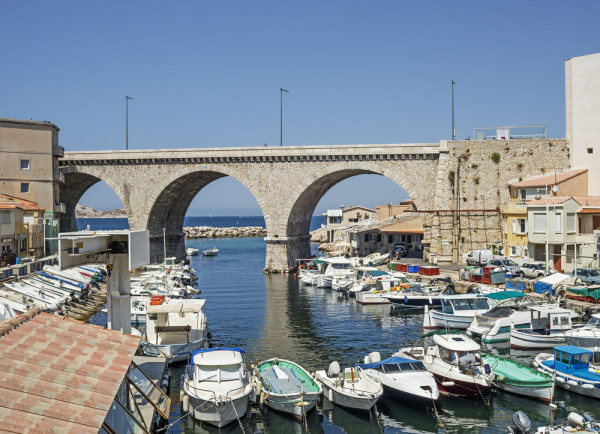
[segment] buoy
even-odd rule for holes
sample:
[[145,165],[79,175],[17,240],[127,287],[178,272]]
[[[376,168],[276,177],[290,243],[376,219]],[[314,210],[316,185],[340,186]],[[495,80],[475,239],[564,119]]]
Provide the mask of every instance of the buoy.
[[259,395],[262,393],[262,382],[258,381],[255,384],[256,393]]
[[328,393],[328,397],[329,401],[334,402],[333,395],[333,390],[331,389],[329,389]]
[[189,410],[189,397],[187,394],[183,396],[182,403],[182,408],[185,413],[187,413]]
[[179,394],[180,401],[183,401],[184,395],[185,397],[185,393],[183,389],[183,388],[181,388]]
[[555,410],[559,407],[556,404],[552,403],[550,403],[549,406],[551,409]]
[[441,383],[444,388],[454,387],[455,385],[456,384],[452,381],[445,381]]
[[263,405],[266,399],[266,394],[265,392],[261,392],[260,397],[260,405]]

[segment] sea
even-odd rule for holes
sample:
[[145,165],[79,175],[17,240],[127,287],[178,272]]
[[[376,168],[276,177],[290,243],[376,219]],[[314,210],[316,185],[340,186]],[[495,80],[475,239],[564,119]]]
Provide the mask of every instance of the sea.
[[[208,321],[213,337],[211,345],[244,348],[247,362],[276,357],[295,361],[310,371],[327,368],[332,361],[337,361],[343,368],[362,361],[369,352],[379,351],[382,358],[390,356],[401,347],[418,343],[422,330],[423,314],[400,311],[389,306],[363,306],[328,289],[302,285],[294,274],[263,274],[266,246],[262,238],[236,238],[195,239],[186,241],[186,246],[204,249],[218,247],[219,254],[213,257],[193,256],[190,260],[198,275],[197,286],[206,302]],[[585,411],[600,421],[600,408],[598,401],[556,388],[557,411],[552,410],[548,405],[500,391],[492,392],[489,401],[442,397],[435,410],[412,407],[384,397],[377,404],[376,412],[367,415],[350,412],[325,400],[308,416],[306,426],[287,416],[270,411],[253,415],[219,430],[183,415],[179,398],[179,382],[185,366],[172,366],[170,424],[169,433],[458,433],[506,433],[514,412],[524,411],[535,427],[563,421],[571,411]],[[263,217],[185,217],[185,226],[265,226]],[[127,219],[80,219],[77,224],[82,230],[89,225],[92,230],[127,228]],[[484,347],[487,352],[503,355],[530,364],[537,353],[510,349],[506,344]],[[320,226],[324,218],[315,216],[311,223],[311,230]]]

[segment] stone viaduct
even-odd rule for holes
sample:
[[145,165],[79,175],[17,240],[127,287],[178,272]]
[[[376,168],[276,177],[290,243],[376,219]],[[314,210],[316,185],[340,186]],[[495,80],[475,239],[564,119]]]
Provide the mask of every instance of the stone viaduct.
[[[259,203],[266,223],[267,237],[266,267],[275,270],[284,270],[294,266],[296,259],[308,257],[310,251],[309,236],[310,219],[318,202],[331,187],[347,178],[361,174],[376,174],[385,176],[400,185],[414,201],[423,218],[425,229],[424,246],[427,253],[439,253],[439,261],[456,259],[457,243],[456,221],[444,222],[437,210],[453,210],[462,205],[482,208],[477,202],[477,194],[458,200],[461,188],[468,180],[459,166],[466,161],[465,153],[479,158],[481,171],[477,182],[489,197],[484,205],[493,214],[507,197],[502,184],[516,176],[559,164],[568,165],[564,140],[554,140],[556,152],[549,152],[545,140],[531,140],[501,141],[456,141],[424,144],[326,146],[218,148],[81,152],[66,152],[60,163],[60,169],[66,178],[60,189],[60,199],[66,206],[66,212],[61,219],[61,231],[76,231],[75,207],[83,194],[95,183],[103,181],[113,189],[125,208],[131,229],[151,231],[151,261],[161,261],[163,256],[163,228],[166,232],[166,254],[183,258],[185,254],[183,223],[189,205],[198,192],[213,181],[225,176],[231,176],[247,187]],[[497,150],[505,159],[500,163],[486,155]],[[487,224],[497,238],[500,230],[495,213],[496,224]],[[451,171],[454,175],[455,185],[450,184]],[[358,196],[355,201],[358,205],[364,199]],[[515,153],[505,152],[510,147]]]

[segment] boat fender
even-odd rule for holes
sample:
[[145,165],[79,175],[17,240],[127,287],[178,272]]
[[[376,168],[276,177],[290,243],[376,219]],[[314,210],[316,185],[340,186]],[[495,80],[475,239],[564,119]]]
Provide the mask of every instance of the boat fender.
[[584,383],[581,387],[585,389],[594,389],[594,386],[592,384],[586,383],[585,385]]
[[164,378],[163,379],[161,383],[161,387],[163,387],[168,388],[169,386],[169,380]]
[[329,389],[328,394],[328,398],[330,402],[334,402],[333,394],[333,390],[331,389]]
[[213,335],[212,336],[212,332],[209,331],[207,334],[207,338],[210,339],[212,339]]
[[559,407],[554,403],[550,403],[549,406],[551,409],[555,410]]
[[556,380],[557,382],[561,383],[565,383],[565,379],[562,377],[558,377],[557,375]]
[[576,386],[578,385],[577,381],[573,380],[569,380],[568,379],[567,384],[571,385]]
[[255,388],[257,396],[258,395],[260,395],[262,391],[262,382],[261,382],[257,380],[255,383]]
[[182,387],[179,392],[179,397],[180,401],[183,401],[183,397],[185,396],[185,393]]
[[183,412],[187,413],[189,410],[189,397],[187,394],[183,396],[182,403],[182,408]]
[[265,391],[261,392],[260,397],[260,405],[264,405],[265,399],[266,401],[266,396],[267,396],[265,392],[263,392]]
[[452,381],[444,381],[441,383],[444,388],[450,388],[455,386],[455,383]]
[[534,361],[533,364],[533,366],[537,368],[538,367],[540,366],[538,365],[537,361]]
[[501,375],[498,375],[494,378],[500,382],[503,382],[505,379],[505,377]]

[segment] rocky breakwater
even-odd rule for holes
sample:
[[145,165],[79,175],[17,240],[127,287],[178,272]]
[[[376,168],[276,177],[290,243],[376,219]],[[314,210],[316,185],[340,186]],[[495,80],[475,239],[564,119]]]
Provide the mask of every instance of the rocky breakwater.
[[220,227],[200,226],[198,227],[184,227],[183,229],[186,239],[201,238],[211,238],[234,237],[262,237],[266,236],[266,229],[259,226],[239,227],[225,227],[227,228]]

